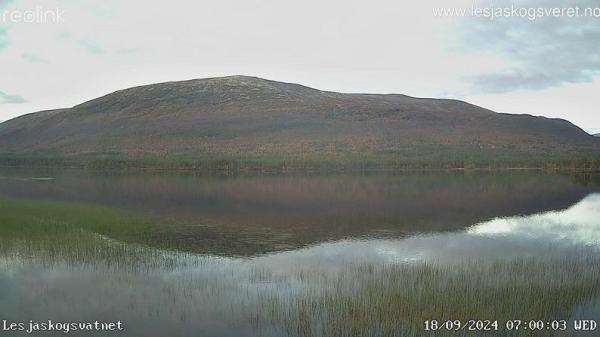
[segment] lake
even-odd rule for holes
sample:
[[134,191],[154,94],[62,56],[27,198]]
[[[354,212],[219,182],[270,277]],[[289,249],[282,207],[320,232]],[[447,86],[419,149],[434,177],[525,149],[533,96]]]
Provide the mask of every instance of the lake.
[[[531,171],[332,174],[219,176],[184,173],[1,169],[0,174],[0,319],[10,322],[122,322],[123,331],[107,332],[71,331],[69,336],[298,336],[594,336],[594,332],[573,331],[574,319],[598,319],[600,312],[600,175],[566,174]],[[490,331],[425,331],[425,321],[498,320],[500,328]],[[506,322],[512,320],[553,322],[566,319],[567,329],[507,330]],[[19,336],[24,332],[0,331],[0,335]],[[42,331],[36,335],[62,335],[66,333]]]

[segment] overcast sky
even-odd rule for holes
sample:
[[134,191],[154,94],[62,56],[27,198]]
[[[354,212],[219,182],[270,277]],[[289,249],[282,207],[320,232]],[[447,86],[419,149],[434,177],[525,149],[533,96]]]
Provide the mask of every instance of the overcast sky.
[[[440,17],[433,14],[437,7],[472,9],[472,0],[406,1],[305,0],[301,1],[273,0],[173,0],[167,1],[131,0],[0,0],[0,121],[33,111],[71,106],[122,88],[158,82],[240,74],[303,84],[320,89],[344,92],[401,93],[414,96],[458,98],[499,112],[522,113],[564,118],[589,131],[600,131],[600,8],[598,17],[505,17]],[[584,8],[600,7],[599,1],[530,0],[514,2],[521,8],[579,7]],[[59,10],[59,22],[22,22],[15,14],[33,11]],[[510,7],[512,1],[477,1],[477,8]]]

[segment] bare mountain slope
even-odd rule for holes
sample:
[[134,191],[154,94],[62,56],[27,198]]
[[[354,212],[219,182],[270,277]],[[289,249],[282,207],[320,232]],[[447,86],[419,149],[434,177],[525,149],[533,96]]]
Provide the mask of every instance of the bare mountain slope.
[[245,76],[226,77],[163,83],[125,89],[70,108],[29,114],[0,124],[0,154],[76,156],[161,157],[179,156],[188,158],[210,155],[253,158],[392,158],[396,160],[423,158],[461,158],[488,156],[531,156],[568,157],[600,154],[600,140],[589,135],[568,121],[527,115],[501,114],[463,102],[454,100],[415,98],[403,95],[348,94],[322,91],[295,84],[284,83]]

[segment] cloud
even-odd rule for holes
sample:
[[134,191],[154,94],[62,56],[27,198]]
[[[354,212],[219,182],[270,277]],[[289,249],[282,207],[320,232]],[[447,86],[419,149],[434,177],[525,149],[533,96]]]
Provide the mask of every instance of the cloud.
[[20,104],[25,103],[28,101],[26,99],[21,96],[17,95],[8,94],[1,91],[0,92],[0,104]]
[[96,43],[92,41],[86,40],[78,40],[78,45],[82,47],[86,50],[93,54],[98,54],[98,55],[106,53],[105,49]]
[[[1,50],[5,49],[8,45],[8,35],[6,27],[2,27],[3,22],[4,21],[0,20],[0,50]],[[4,9],[14,2],[13,0],[0,0],[0,14],[2,13]]]
[[[547,17],[531,20],[526,17],[497,18],[493,20],[486,18],[464,18],[461,29],[461,41],[467,51],[483,51],[497,53],[511,61],[511,66],[498,72],[482,74],[463,78],[472,85],[472,91],[483,93],[504,93],[522,89],[531,90],[539,90],[569,83],[591,83],[600,72],[600,18],[588,17]],[[569,1],[528,0],[519,2],[518,7],[539,8],[566,7],[595,8],[599,6],[595,0]],[[513,3],[507,0],[497,1],[485,0],[478,3],[479,7],[510,7]]]
[[8,44],[7,34],[6,30],[1,27],[0,28],[0,50],[5,49]]
[[4,8],[10,4],[14,2],[14,0],[0,0],[0,9]]
[[46,62],[42,57],[36,54],[28,52],[24,53],[23,53],[21,57],[25,60],[29,62],[36,63],[42,63]]

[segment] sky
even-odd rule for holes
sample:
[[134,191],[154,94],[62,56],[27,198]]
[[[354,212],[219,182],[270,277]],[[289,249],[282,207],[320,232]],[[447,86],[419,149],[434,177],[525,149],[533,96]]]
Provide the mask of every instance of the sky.
[[[593,0],[520,0],[438,0],[405,1],[389,0],[298,0],[173,0],[167,1],[131,0],[0,0],[0,121],[35,111],[69,107],[120,89],[151,83],[240,74],[303,84],[323,90],[369,93],[399,93],[420,97],[456,98],[500,112],[522,113],[567,119],[589,132],[600,132],[600,2]],[[571,9],[580,8],[577,16],[567,13]]]

